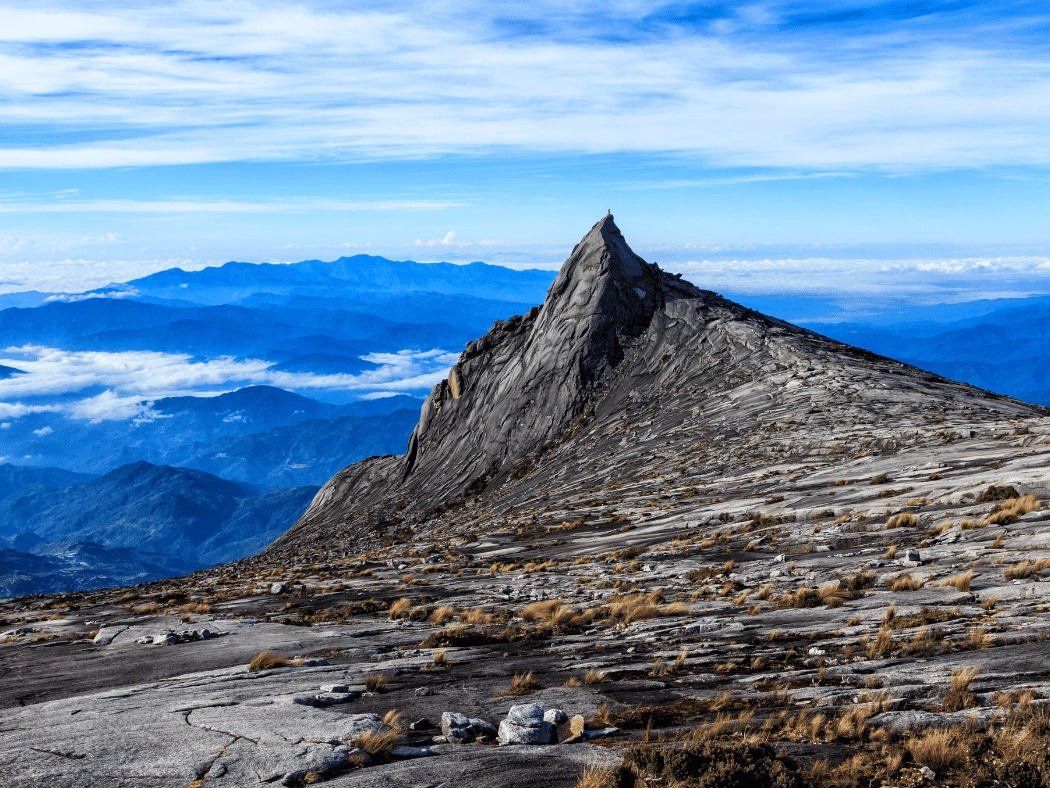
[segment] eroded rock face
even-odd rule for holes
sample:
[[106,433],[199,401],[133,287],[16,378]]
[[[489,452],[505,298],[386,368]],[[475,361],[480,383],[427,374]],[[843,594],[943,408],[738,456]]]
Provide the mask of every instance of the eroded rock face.
[[[634,445],[658,434],[667,452],[685,455],[707,444],[738,442],[737,437],[807,421],[806,430],[785,434],[783,452],[820,454],[840,450],[835,428],[841,424],[872,425],[906,422],[927,414],[967,423],[1041,415],[1044,410],[984,392],[834,341],[752,311],[666,273],[635,255],[608,215],[593,227],[565,262],[542,307],[495,325],[489,333],[468,345],[447,379],[436,386],[425,403],[405,456],[371,458],[341,471],[324,486],[300,521],[270,549],[270,555],[364,546],[395,533],[404,539],[440,505],[506,489],[519,479],[553,477],[582,486],[607,483],[609,476],[594,478],[583,467],[598,454],[615,458],[624,478],[651,476],[652,460]],[[906,432],[887,431],[868,442],[878,450],[894,449],[907,439]],[[551,465],[552,449],[565,461]],[[547,464],[542,474],[535,473],[538,462]],[[734,447],[736,461],[747,453]]]

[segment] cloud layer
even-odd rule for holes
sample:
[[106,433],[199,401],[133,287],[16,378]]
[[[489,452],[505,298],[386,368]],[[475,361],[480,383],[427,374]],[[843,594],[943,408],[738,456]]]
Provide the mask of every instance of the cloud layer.
[[73,418],[95,421],[152,417],[149,402],[163,397],[223,392],[249,385],[271,385],[309,395],[333,391],[349,391],[368,397],[390,393],[424,393],[444,377],[458,356],[442,350],[377,353],[364,357],[378,368],[356,375],[323,375],[269,370],[270,362],[250,359],[219,358],[200,361],[185,355],[147,351],[105,352],[69,351],[35,345],[0,350],[0,363],[26,372],[0,381],[0,419],[18,418],[30,413],[59,412]]
[[195,163],[226,160],[347,159],[364,156],[514,149],[557,151],[685,151],[727,166],[908,168],[1050,163],[1050,65],[1044,52],[1048,13],[1042,4],[852,2],[719,4],[668,2],[488,3],[282,3],[264,0],[80,3],[57,0],[7,2],[0,32],[0,94],[5,105],[0,166],[53,168]]

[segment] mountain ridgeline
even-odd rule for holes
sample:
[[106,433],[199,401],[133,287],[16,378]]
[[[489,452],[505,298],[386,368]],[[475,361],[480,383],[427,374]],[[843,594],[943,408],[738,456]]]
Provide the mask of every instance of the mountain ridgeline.
[[[878,434],[880,422],[898,425],[927,418],[976,421],[1037,415],[1045,411],[849,346],[748,309],[645,262],[630,249],[610,215],[604,217],[574,249],[549,290],[543,306],[498,324],[481,339],[469,343],[446,380],[436,385],[426,401],[404,456],[371,458],[345,469],[327,483],[295,527],[270,548],[270,553],[323,551],[325,545],[364,545],[463,530],[466,510],[497,519],[549,507],[553,496],[580,496],[599,489],[610,498],[663,473],[679,472],[685,463],[710,463],[714,468],[769,459],[756,447],[763,433],[806,425],[805,434],[793,433],[791,451],[827,452],[835,424],[870,425],[873,445],[893,444],[900,437]],[[447,510],[458,507],[460,519],[455,527]]]
[[[318,489],[314,486],[265,489],[226,480],[198,470],[136,462],[90,480],[59,487],[40,483],[27,484],[0,502],[0,539],[7,544],[0,595],[86,588],[98,583],[118,585],[182,573],[255,554],[281,534],[306,506]],[[31,470],[0,466],[9,475]],[[47,482],[60,483],[65,480],[54,474]]]

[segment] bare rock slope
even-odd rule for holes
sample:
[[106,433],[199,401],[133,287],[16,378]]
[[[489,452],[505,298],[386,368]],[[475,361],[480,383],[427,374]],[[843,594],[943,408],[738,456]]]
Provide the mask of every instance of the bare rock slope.
[[608,216],[576,247],[540,309],[502,324],[471,345],[426,403],[406,456],[373,458],[344,470],[323,488],[297,526],[259,557],[130,589],[0,600],[0,675],[18,678],[0,683],[0,759],[9,785],[263,786],[276,785],[621,788],[657,785],[800,788],[1048,786],[1050,778],[1050,415],[1038,408],[949,381],[762,316],[668,275],[634,256]]
[[658,269],[633,253],[609,214],[581,240],[563,266],[542,307],[496,325],[486,336],[469,344],[454,367],[427,399],[405,455],[371,458],[341,471],[321,489],[307,513],[270,551],[316,551],[334,543],[340,547],[429,533],[438,507],[466,494],[481,497],[506,514],[550,493],[553,478],[562,492],[602,489],[609,496],[661,473],[682,474],[682,466],[764,465],[781,454],[818,457],[841,452],[846,441],[877,450],[905,445],[916,427],[932,424],[967,428],[991,420],[1043,414],[1043,409],[982,391],[834,341],[752,311]]

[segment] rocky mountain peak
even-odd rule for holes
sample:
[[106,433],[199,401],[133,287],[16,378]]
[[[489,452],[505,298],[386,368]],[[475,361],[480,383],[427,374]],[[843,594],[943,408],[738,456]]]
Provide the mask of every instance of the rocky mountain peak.
[[498,322],[487,335],[469,344],[446,380],[436,386],[422,409],[420,422],[411,438],[401,480],[410,484],[423,477],[431,490],[438,478],[448,483],[441,495],[449,496],[480,477],[499,474],[558,435],[585,411],[597,392],[604,388],[632,345],[647,328],[655,312],[671,298],[700,292],[635,255],[609,213],[591,228],[564,263],[543,304],[526,315]]
[[[634,253],[609,214],[592,227],[566,260],[541,307],[494,325],[486,335],[468,344],[447,378],[431,390],[404,456],[372,458],[342,471],[325,486],[295,527],[270,549],[278,550],[340,539],[360,543],[382,539],[385,532],[435,529],[434,513],[468,500],[479,509],[547,511],[554,489],[565,498],[601,490],[604,499],[615,499],[614,490],[649,490],[656,473],[675,476],[700,463],[749,465],[781,453],[820,456],[856,439],[866,453],[880,446],[892,450],[926,426],[963,425],[1034,415],[1040,410],[853,348],[748,309],[660,270]],[[834,431],[839,424],[856,425],[865,437],[844,439]],[[784,429],[799,437],[766,444]]]

